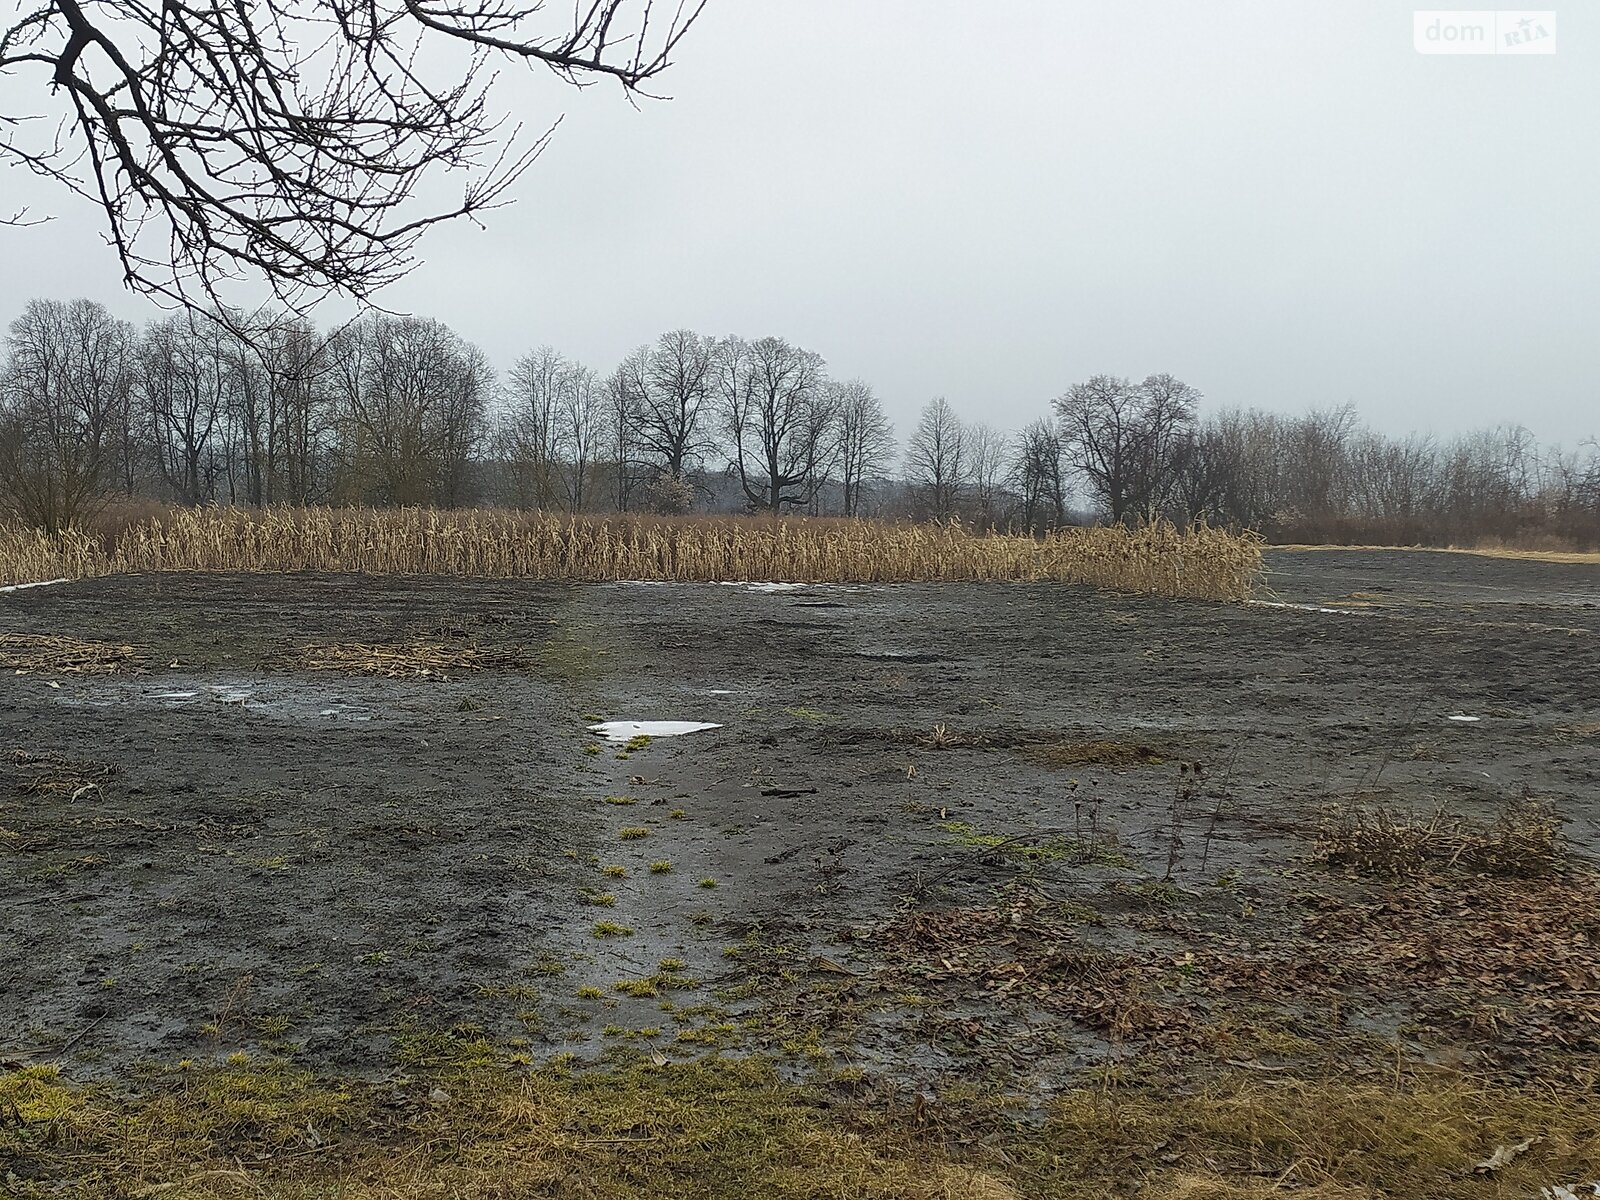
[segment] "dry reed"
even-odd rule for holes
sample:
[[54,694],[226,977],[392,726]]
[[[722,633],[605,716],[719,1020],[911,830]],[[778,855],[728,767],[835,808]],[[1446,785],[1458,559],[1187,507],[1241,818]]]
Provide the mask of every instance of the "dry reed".
[[1249,596],[1261,571],[1261,540],[1200,526],[1181,530],[1164,522],[1137,529],[1110,527],[1064,529],[1043,537],[972,534],[955,525],[901,524],[856,520],[572,517],[487,510],[351,509],[181,510],[137,523],[105,540],[74,532],[59,537],[13,528],[0,529],[0,575],[13,582],[119,573],[175,571],[347,572],[588,581],[793,581],[797,582],[1048,581],[1178,597],[1241,601]]

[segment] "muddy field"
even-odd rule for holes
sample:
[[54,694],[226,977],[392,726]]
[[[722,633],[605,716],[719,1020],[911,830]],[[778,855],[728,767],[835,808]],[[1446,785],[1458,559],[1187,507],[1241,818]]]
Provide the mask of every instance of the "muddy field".
[[[1600,845],[1600,568],[1430,553],[1273,552],[1264,603],[1224,607],[1021,585],[882,586],[557,585],[311,576],[153,576],[96,580],[0,595],[0,634],[47,635],[119,647],[98,670],[58,661],[0,676],[0,1061],[60,1061],[73,1078],[125,1077],[136,1068],[249,1052],[375,1077],[465,1051],[529,1061],[761,1049],[867,1088],[940,1088],[993,1076],[1038,1096],[1110,1064],[1279,1064],[1334,1054],[1366,1071],[1393,1055],[1528,1077],[1595,1052],[1600,1031],[1596,888],[1586,866]],[[1406,864],[1372,863],[1334,834],[1396,821],[1436,831]],[[688,719],[720,728],[643,744],[606,741],[586,728],[602,719]],[[405,659],[333,655],[354,645],[475,651],[491,664],[411,673]],[[1539,822],[1546,805],[1561,824],[1558,862],[1502,861]]]

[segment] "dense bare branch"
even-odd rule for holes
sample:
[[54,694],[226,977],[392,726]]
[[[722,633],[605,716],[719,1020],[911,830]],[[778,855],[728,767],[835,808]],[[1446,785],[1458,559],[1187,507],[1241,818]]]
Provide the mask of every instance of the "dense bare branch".
[[[491,65],[500,58],[541,65],[572,85],[608,78],[635,93],[665,69],[704,1],[680,0],[663,18],[649,1],[579,0],[569,23],[552,30],[542,0],[262,0],[40,0],[0,32],[0,160],[9,159],[99,205],[129,285],[159,297],[220,312],[219,290],[230,278],[260,276],[292,307],[304,307],[331,289],[363,300],[411,268],[420,234],[441,220],[476,217],[506,201],[507,189],[541,152],[554,126],[528,138],[490,108]],[[459,202],[438,206],[416,199],[423,181],[448,170],[466,177]]]

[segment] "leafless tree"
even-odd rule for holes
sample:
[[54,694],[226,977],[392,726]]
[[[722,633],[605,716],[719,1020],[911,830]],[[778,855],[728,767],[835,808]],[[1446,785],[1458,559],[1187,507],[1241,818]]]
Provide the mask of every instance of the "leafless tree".
[[214,498],[216,480],[226,459],[213,442],[220,435],[237,381],[238,356],[226,327],[190,312],[179,312],[146,327],[139,358],[138,384],[157,467],[174,497],[181,503],[195,505]]
[[832,400],[822,357],[774,336],[749,341],[731,336],[716,344],[716,381],[732,451],[732,465],[749,505],[774,513],[811,504],[822,484],[833,447],[829,435],[833,415]]
[[482,351],[436,321],[375,315],[343,331],[337,340],[336,375],[342,427],[340,439],[344,498],[391,504],[458,504],[466,498],[473,456],[482,442],[487,409],[495,388],[494,375]]
[[969,472],[966,450],[966,429],[945,397],[936,397],[923,408],[918,424],[909,441],[906,453],[907,482],[922,493],[928,510],[934,518],[945,519],[953,514],[958,500],[967,485]]
[[713,342],[684,328],[661,335],[655,343],[632,352],[617,369],[613,384],[620,420],[626,425],[628,448],[659,472],[681,480],[694,462],[712,446],[712,436],[706,407],[712,391],[715,360]]
[[568,509],[573,512],[584,511],[596,491],[594,478],[603,445],[606,426],[605,413],[605,389],[589,367],[573,366],[556,417],[559,424],[557,445],[565,460],[565,469],[562,475]]
[[506,407],[498,434],[499,458],[508,473],[512,497],[522,506],[580,511],[593,499],[598,462],[607,430],[606,391],[589,368],[570,361],[548,346],[521,357],[512,369],[506,392]]
[[1188,459],[1194,477],[1186,483],[1188,513],[1215,523],[1260,530],[1283,508],[1281,451],[1283,419],[1274,414],[1228,409],[1210,418],[1197,437],[1196,453]]
[[1149,376],[1138,386],[1142,401],[1140,446],[1144,459],[1139,474],[1140,503],[1146,520],[1169,510],[1174,500],[1177,475],[1174,466],[1177,454],[1196,418],[1196,410],[1203,397],[1199,391],[1170,374],[1162,373]]
[[57,532],[79,523],[95,511],[112,470],[111,449],[127,410],[133,369],[134,337],[131,325],[113,318],[101,305],[83,299],[68,303],[33,300],[11,324],[6,342],[8,360],[0,375],[0,496],[11,513],[28,524]]
[[634,425],[631,398],[636,388],[636,361],[639,355],[635,351],[604,380],[603,411],[607,436],[605,441],[611,462],[613,491],[612,500],[617,511],[629,512],[639,488],[645,483],[647,468],[643,461],[643,448]]
[[1137,386],[1123,378],[1100,374],[1072,387],[1055,401],[1068,460],[1106,515],[1114,522],[1155,516],[1170,504],[1177,477],[1174,457],[1193,418],[1198,393],[1169,375],[1153,375]]
[[1589,542],[1600,538],[1600,443],[1591,440],[1575,451],[1568,453],[1556,448],[1548,456],[1545,486],[1545,503],[1558,536],[1576,542]]
[[331,368],[329,340],[304,318],[295,314],[266,312],[240,324],[246,331],[233,339],[233,353],[237,356],[234,404],[230,417],[235,426],[244,498],[250,504],[308,503],[322,495],[332,420],[329,378]]
[[970,482],[972,519],[982,528],[993,528],[1000,520],[999,505],[1007,469],[1006,440],[1003,434],[986,424],[980,423],[968,426],[966,444]]
[[1046,418],[1030,422],[1017,436],[1011,472],[1011,482],[1020,497],[1022,525],[1028,530],[1035,533],[1062,525],[1066,520],[1067,501],[1061,440],[1055,424]]
[[832,403],[836,444],[835,455],[839,476],[842,513],[847,517],[858,516],[862,509],[862,494],[867,480],[884,472],[894,454],[895,444],[892,426],[870,385],[858,379],[833,386]]
[[570,409],[569,395],[576,366],[552,348],[546,346],[522,356],[513,366],[507,382],[506,396],[509,407],[503,435],[505,457],[512,474],[514,490],[521,504],[544,508],[552,507],[563,490],[560,440],[564,414]]
[[1140,464],[1137,392],[1128,379],[1099,374],[1082,383],[1076,384],[1054,401],[1070,463],[1112,521],[1121,521],[1135,504],[1135,476]]
[[1354,406],[1346,405],[1336,408],[1316,409],[1283,425],[1277,463],[1281,472],[1281,510],[1318,522],[1324,522],[1347,509],[1351,493],[1349,442],[1357,427]]
[[[0,26],[0,79],[14,79],[11,98],[0,104],[0,154],[102,207],[111,241],[130,286],[185,303],[217,304],[219,284],[242,274],[260,275],[292,306],[331,288],[362,299],[411,268],[417,238],[432,224],[457,217],[474,218],[499,204],[550,134],[526,139],[493,110],[488,92],[497,60],[542,65],[574,86],[608,78],[637,93],[664,69],[701,9],[691,0],[660,8],[617,0],[580,0],[564,27],[554,27],[541,0],[279,0],[26,0],[9,26]],[[447,171],[467,179],[459,202],[433,207],[419,197],[422,183]]]
[[1436,501],[1437,449],[1431,437],[1416,435],[1401,439],[1388,438],[1369,431],[1362,431],[1350,440],[1351,509],[1356,515],[1396,530],[1413,530]]

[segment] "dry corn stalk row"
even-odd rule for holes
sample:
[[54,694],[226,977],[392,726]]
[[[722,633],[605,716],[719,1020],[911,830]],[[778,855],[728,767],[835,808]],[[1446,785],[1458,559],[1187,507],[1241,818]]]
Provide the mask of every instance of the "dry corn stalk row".
[[103,539],[75,530],[55,534],[10,523],[0,523],[0,585],[83,578],[106,573],[110,566]]
[[489,510],[309,509],[185,509],[131,526],[106,548],[77,533],[62,538],[10,529],[0,535],[0,575],[16,580],[159,571],[316,571],[589,581],[907,582],[1008,580],[1060,582],[1179,597],[1242,601],[1250,595],[1261,570],[1261,541],[1253,535],[1160,522],[1141,528],[1108,527],[1064,529],[1042,537],[972,534],[955,525],[899,524],[857,520],[570,517]]

